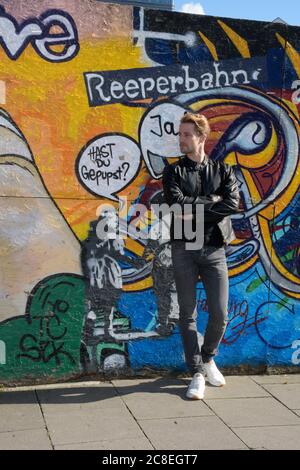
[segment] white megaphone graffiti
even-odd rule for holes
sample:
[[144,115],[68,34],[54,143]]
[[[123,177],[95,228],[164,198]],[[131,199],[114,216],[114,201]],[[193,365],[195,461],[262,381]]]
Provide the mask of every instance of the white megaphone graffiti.
[[59,273],[81,273],[80,260],[80,244],[56,205],[47,191],[35,163],[30,149],[23,135],[16,125],[5,111],[0,109],[0,267],[0,322],[11,317],[24,314],[28,295],[36,284],[47,276]]

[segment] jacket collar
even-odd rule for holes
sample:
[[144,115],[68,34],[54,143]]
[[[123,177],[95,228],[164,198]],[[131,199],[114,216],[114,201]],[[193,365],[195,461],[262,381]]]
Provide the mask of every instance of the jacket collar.
[[209,161],[209,159],[206,154],[204,158],[204,159],[200,164],[192,160],[186,155],[183,157],[183,161],[184,165],[192,169],[199,170],[197,169],[201,169],[205,167]]

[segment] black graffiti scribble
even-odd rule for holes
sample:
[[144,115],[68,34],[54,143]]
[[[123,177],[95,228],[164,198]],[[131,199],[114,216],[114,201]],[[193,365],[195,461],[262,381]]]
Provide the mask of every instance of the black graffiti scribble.
[[[34,335],[28,334],[22,337],[20,343],[20,349],[23,353],[17,355],[17,358],[21,358],[21,357],[29,359],[34,362],[41,362],[46,364],[54,357],[56,361],[56,365],[61,365],[62,362],[60,358],[60,355],[67,357],[71,363],[75,365],[75,361],[71,354],[64,350],[63,351],[64,342],[58,344],[53,341],[40,341]],[[28,339],[32,341],[31,345],[32,344],[36,344],[36,346],[29,346],[25,344]],[[35,352],[38,355],[34,355]]]
[[162,137],[164,133],[164,132],[168,135],[172,135],[176,136],[180,133],[175,131],[174,124],[173,122],[168,121],[163,124],[162,123],[162,119],[160,115],[154,115],[156,116],[151,116],[150,119],[158,119],[158,121],[157,123],[159,127],[159,133],[158,133],[153,130],[149,131],[152,133],[157,136]]
[[[103,166],[108,167],[112,161],[109,159],[113,159],[113,156],[112,147],[116,145],[115,143],[108,143],[100,147],[100,146],[96,145],[89,148],[88,155],[92,161],[97,163],[98,168],[100,168]],[[109,150],[105,150],[107,146]]]
[[[32,318],[40,321],[40,332],[41,338],[44,334],[44,330],[47,336],[52,340],[57,340],[61,339],[65,336],[67,332],[67,328],[65,327],[63,331],[60,335],[56,336],[51,332],[51,321],[53,324],[53,320],[55,320],[57,324],[58,325],[55,326],[60,327],[61,320],[60,319],[57,315],[53,314],[48,314],[50,315],[38,315]],[[43,323],[45,323],[45,327],[44,329]]]
[[[17,358],[27,358],[34,362],[38,362],[47,363],[54,358],[56,362],[56,365],[62,365],[61,356],[67,357],[73,365],[75,361],[71,354],[63,349],[65,343],[61,340],[67,335],[67,328],[65,327],[57,332],[57,330],[61,325],[61,319],[55,314],[50,313],[49,315],[38,315],[32,318],[39,321],[39,334],[35,336],[34,334],[26,334],[21,338],[19,346],[21,353],[17,355]],[[53,330],[54,326],[56,329],[56,334]],[[56,325],[52,325],[55,321]]]

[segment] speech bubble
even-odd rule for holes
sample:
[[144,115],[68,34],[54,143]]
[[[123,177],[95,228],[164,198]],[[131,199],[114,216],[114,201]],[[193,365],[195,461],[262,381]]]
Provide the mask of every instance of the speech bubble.
[[167,164],[166,158],[176,158],[181,155],[179,144],[178,136],[180,121],[187,109],[179,105],[168,102],[157,104],[145,113],[140,123],[139,134],[139,138],[143,157],[148,170],[153,178],[158,179],[162,176],[164,168]]
[[79,182],[91,193],[98,196],[102,196],[115,201],[119,201],[115,194],[127,187],[136,175],[139,169],[141,161],[141,151],[136,141],[126,135],[118,133],[109,133],[95,137],[82,148],[77,158],[75,170]]

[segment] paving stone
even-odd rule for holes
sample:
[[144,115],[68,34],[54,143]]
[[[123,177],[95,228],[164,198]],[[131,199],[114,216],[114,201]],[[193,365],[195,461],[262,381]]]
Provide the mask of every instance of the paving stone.
[[279,425],[288,425],[299,424],[299,420],[297,416],[283,405],[273,398],[269,398],[249,398],[204,400],[218,416],[230,427],[237,427]]
[[245,376],[240,377],[238,376],[227,376],[226,379],[226,385],[222,387],[215,387],[208,384],[206,385],[205,396],[206,399],[223,398],[243,398],[260,397],[264,397],[269,396],[268,392],[259,385],[249,378]]
[[213,414],[203,401],[197,401],[188,400],[185,396],[187,388],[185,382],[178,380],[162,379],[164,380],[148,380],[134,381],[134,385],[129,381],[113,381],[114,385],[124,401],[133,414],[138,419],[146,419],[197,416],[208,416]]
[[94,442],[98,441],[119,439],[120,440],[127,438],[136,439],[144,437],[143,433],[137,423],[123,403],[119,406],[107,408],[95,408],[94,410],[85,406],[81,409],[74,409],[70,412],[57,412],[55,409],[47,410],[44,415],[51,439],[54,445],[60,445],[76,443]]
[[251,449],[255,449],[259,448],[265,450],[300,450],[300,425],[298,426],[279,426],[239,428],[233,428],[236,433]]
[[73,444],[59,445],[55,446],[55,450],[154,450],[150,443],[146,438],[141,437],[141,438],[104,441],[96,442],[89,442]]
[[35,429],[19,431],[5,432],[0,432],[0,450],[52,450],[51,443],[45,428]]
[[112,384],[104,385],[92,387],[81,387],[63,388],[51,390],[37,390],[37,394],[43,410],[45,412],[49,412],[54,410],[57,412],[72,413],[74,410],[87,409],[91,412],[95,409],[100,408],[100,409],[105,408],[115,407],[122,404],[120,399],[117,395],[116,391]]
[[288,384],[275,384],[269,385],[265,384],[264,387],[276,398],[286,406],[291,409],[300,409],[300,384],[294,383],[290,383]]
[[0,432],[4,432],[25,430],[41,428],[44,426],[44,422],[42,414],[34,392],[30,391],[18,392],[19,391],[4,392],[0,391]]
[[182,418],[170,419],[138,420],[143,429],[146,435],[155,448],[159,450],[167,450],[186,449],[184,450],[232,449],[236,450],[241,449],[247,449],[247,447],[220,419],[215,416],[207,416],[205,417]]
[[300,383],[300,374],[284,374],[282,375],[257,375],[249,376],[249,378],[253,379],[256,383],[261,384],[269,384],[290,383]]

